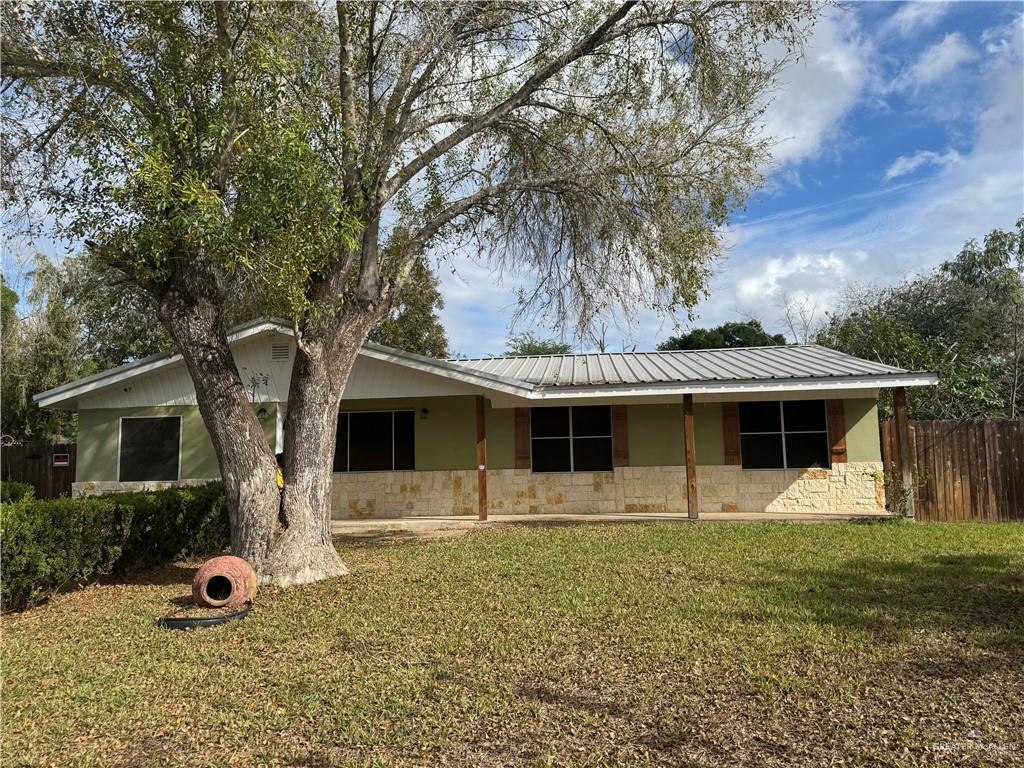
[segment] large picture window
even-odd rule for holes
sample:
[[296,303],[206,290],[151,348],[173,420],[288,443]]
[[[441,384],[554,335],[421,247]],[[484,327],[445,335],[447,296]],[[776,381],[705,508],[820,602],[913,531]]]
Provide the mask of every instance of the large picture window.
[[123,417],[120,422],[118,477],[120,482],[143,481],[175,481],[179,479],[181,427],[180,416],[167,417]]
[[823,400],[745,402],[739,404],[740,443],[742,467],[748,469],[766,469],[830,467],[830,454],[827,427],[826,406]]
[[415,430],[414,411],[374,411],[370,412],[341,412],[338,417],[333,472],[411,470],[415,469]]
[[608,471],[612,470],[612,431],[610,406],[574,406],[568,407],[531,408],[531,465],[534,472],[563,472]]

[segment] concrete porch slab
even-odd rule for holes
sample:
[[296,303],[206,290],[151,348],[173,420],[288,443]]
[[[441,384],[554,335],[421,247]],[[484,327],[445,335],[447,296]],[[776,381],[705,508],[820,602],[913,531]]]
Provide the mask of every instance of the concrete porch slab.
[[[639,523],[693,523],[685,514],[669,513],[555,514],[504,514],[490,515],[487,521],[480,521],[474,516],[434,516],[348,520],[334,520],[331,524],[331,532],[333,536],[359,538],[394,534],[415,536],[437,534],[456,534],[480,527],[492,527],[506,525],[533,524]],[[890,515],[882,513],[827,514],[819,513],[722,513],[703,513],[697,522],[740,523],[773,522],[815,523],[830,522],[845,522],[888,519]]]

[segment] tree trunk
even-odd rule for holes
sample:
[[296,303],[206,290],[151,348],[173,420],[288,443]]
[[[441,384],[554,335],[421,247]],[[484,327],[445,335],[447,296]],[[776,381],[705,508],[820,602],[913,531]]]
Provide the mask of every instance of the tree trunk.
[[[182,354],[195,388],[198,406],[216,453],[225,490],[231,530],[231,548],[233,553],[247,560],[262,577],[261,569],[269,557],[275,528],[278,524],[279,493],[276,484],[276,461],[245,390],[230,349],[219,302],[212,289],[189,285],[186,289],[170,288],[159,297],[159,318]],[[190,280],[204,282],[203,276],[195,275]]]
[[362,344],[378,317],[377,312],[356,309],[342,316],[328,331],[305,335],[297,349],[290,382],[288,408],[285,421],[284,496],[281,526],[263,571],[272,582],[281,586],[307,583],[348,573],[332,543],[330,532],[332,476],[338,414],[343,391]]
[[231,527],[231,552],[249,561],[263,582],[288,587],[349,573],[333,545],[330,530],[333,459],[340,400],[353,365],[367,335],[382,315],[387,303],[366,307],[356,303],[323,328],[308,331],[299,339],[291,376],[285,426],[284,491],[279,493],[276,482],[276,460],[242,382],[229,345],[214,277],[194,273],[174,275],[179,285],[164,291],[159,300],[159,317],[181,352],[195,387],[198,405],[216,452],[226,493]]

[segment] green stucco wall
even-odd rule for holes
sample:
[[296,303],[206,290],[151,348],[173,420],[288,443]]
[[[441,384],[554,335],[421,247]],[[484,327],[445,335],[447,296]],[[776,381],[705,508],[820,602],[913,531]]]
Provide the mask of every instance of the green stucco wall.
[[487,453],[488,467],[495,469],[514,469],[514,461],[515,447],[514,442],[515,410],[510,408],[502,409],[491,408],[488,402],[486,411]]
[[[416,411],[415,430],[415,465],[417,470],[476,469],[476,452],[475,399],[472,395],[447,397],[358,400],[347,400],[342,403],[342,411],[411,410]],[[422,412],[424,408],[428,409],[425,418]]]
[[854,399],[845,401],[845,412],[847,453],[849,462],[880,462],[881,458],[877,404],[876,399]]
[[[85,409],[79,412],[79,432],[76,465],[76,481],[117,481],[119,426],[121,417],[181,416],[181,480],[218,478],[220,474],[215,452],[198,408],[194,406],[175,407],[145,407],[125,409]],[[261,405],[267,411],[260,419],[269,445],[273,446],[276,436],[276,403]]]
[[[219,476],[215,453],[197,408],[193,406],[120,409],[91,409],[80,411],[76,481],[116,481],[119,416],[182,416],[181,479],[205,479]],[[475,398],[469,396],[344,401],[342,410],[415,410],[416,469],[420,470],[475,469]],[[628,405],[629,449],[631,466],[681,466],[684,462],[682,404]],[[847,449],[850,462],[880,461],[877,410],[875,399],[846,400]],[[698,465],[719,465],[724,463],[721,404],[717,403],[696,403],[693,411]],[[488,403],[486,411],[488,466],[494,469],[514,468],[514,408],[493,409]],[[267,409],[261,420],[269,445],[275,445],[277,405],[271,403],[260,407]]]
[[181,479],[202,479],[219,477],[219,471],[213,447],[202,421],[198,407],[153,407],[122,409],[83,409],[79,415],[79,431],[76,466],[76,478],[77,482],[90,481],[117,481],[119,431],[120,417],[159,416],[181,416]]
[[[683,405],[679,404],[628,405],[629,444],[630,466],[680,466],[684,464]],[[724,465],[724,451],[721,406],[717,403],[696,403],[694,407],[694,423],[696,454],[696,463],[702,465]]]

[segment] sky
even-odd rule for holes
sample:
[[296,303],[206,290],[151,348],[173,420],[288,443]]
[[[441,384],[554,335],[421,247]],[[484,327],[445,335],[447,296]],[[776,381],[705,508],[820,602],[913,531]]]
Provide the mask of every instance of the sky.
[[[605,330],[607,349],[649,350],[674,333],[733,320],[760,319],[770,331],[788,333],[784,305],[802,306],[814,322],[823,321],[852,286],[885,286],[927,270],[956,254],[968,238],[981,239],[994,228],[1010,229],[1024,211],[1024,1],[992,3],[961,2],[851,3],[825,11],[806,45],[803,58],[784,72],[765,115],[765,129],[775,145],[765,187],[752,196],[745,210],[735,212],[723,233],[726,249],[714,269],[707,296],[689,318],[685,313],[672,317],[641,312],[630,321],[612,317]],[[502,353],[509,334],[530,331],[541,337],[560,337],[560,331],[525,320],[510,328],[520,282],[457,254],[438,265],[445,307],[442,314],[452,356],[468,357]],[[53,259],[61,258],[67,247],[44,238],[34,246]],[[595,345],[567,338],[577,351],[590,351]],[[5,249],[5,274],[10,281],[15,264]]]
[[[927,270],[955,255],[969,238],[981,239],[994,228],[1010,229],[1024,212],[1024,3],[917,2],[909,3],[853,3],[829,10],[816,26],[800,61],[785,71],[766,114],[766,129],[776,145],[766,184],[733,219],[724,233],[727,251],[715,267],[708,298],[695,308],[694,317],[640,314],[630,324],[620,319],[609,323],[605,337],[608,349],[649,349],[679,330],[756,317],[773,331],[788,332],[784,308],[787,301],[819,321],[838,306],[845,291],[856,285],[883,286]],[[453,356],[476,356],[502,353],[515,307],[516,279],[500,279],[469,259],[457,257],[439,273],[446,306],[442,313]],[[512,331],[557,338],[559,331],[521,321]],[[586,351],[594,345],[576,343],[577,350]]]

